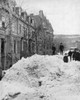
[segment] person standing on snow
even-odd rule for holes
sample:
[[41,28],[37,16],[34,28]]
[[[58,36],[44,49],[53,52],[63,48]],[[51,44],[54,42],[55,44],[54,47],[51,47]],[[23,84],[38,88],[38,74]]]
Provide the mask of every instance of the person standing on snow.
[[61,42],[59,48],[60,54],[63,54],[64,47],[62,43]]
[[66,63],[68,63],[68,54],[66,52],[63,58],[63,61]]
[[74,60],[77,61],[75,60],[80,61],[80,54],[79,50],[74,50],[73,56],[73,60]]
[[70,50],[68,54],[69,58],[70,56],[70,62],[71,60],[73,52]]
[[0,81],[2,78],[2,68],[0,66]]
[[53,44],[52,49],[52,55],[55,55],[56,48]]

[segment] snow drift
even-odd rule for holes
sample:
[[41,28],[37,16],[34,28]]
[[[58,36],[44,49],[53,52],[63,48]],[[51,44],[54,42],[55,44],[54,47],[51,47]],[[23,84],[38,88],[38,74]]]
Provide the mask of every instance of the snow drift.
[[[8,99],[9,100],[14,100],[12,99],[19,100],[25,100],[26,97],[29,100],[38,100],[43,99],[48,100],[46,99],[53,100],[68,100],[69,98],[74,100],[78,100],[79,96],[80,86],[79,87],[80,79],[80,62],[75,61],[67,62],[69,63],[64,63],[62,59],[63,58],[62,55],[48,56],[49,55],[44,56],[38,55],[33,55],[32,57],[24,58],[23,58],[20,60],[15,64],[8,70],[7,71],[5,75],[0,84],[3,91],[0,92],[1,96],[4,99],[2,100],[6,100],[7,97]],[[39,86],[39,82],[41,82],[41,86]],[[73,95],[75,95],[74,99],[73,99]],[[20,99],[21,98],[23,99]]]

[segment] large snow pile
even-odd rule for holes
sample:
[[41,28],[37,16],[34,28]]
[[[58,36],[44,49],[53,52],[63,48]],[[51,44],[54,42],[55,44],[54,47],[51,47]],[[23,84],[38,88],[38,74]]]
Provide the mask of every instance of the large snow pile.
[[[79,81],[80,83],[80,62],[75,61],[67,62],[69,63],[64,63],[62,59],[63,57],[60,55],[50,56],[32,55],[34,56],[25,59],[24,57],[15,64],[8,70],[7,71],[5,75],[0,84],[1,87],[0,87],[3,91],[0,92],[1,96],[1,98],[5,98],[3,99],[0,100],[7,100],[6,98],[8,98],[8,100],[37,100],[43,99],[48,100],[46,99],[53,100],[68,100],[69,98],[75,100],[77,99],[78,100],[79,96],[76,96],[78,94],[80,94],[79,92],[80,90]],[[74,97],[71,95],[76,95]],[[41,86],[39,86],[40,84],[41,82]]]
[[[61,58],[54,56],[55,57],[49,56],[51,57],[47,56],[45,56],[35,55],[31,57],[26,59],[24,58],[23,58],[20,60],[9,69],[6,74],[4,78],[2,79],[5,81],[13,82],[14,81],[20,82],[31,87],[33,87],[32,81],[33,83],[33,80],[36,84],[38,82],[35,81],[37,81],[42,77],[47,77],[53,73],[55,74],[59,72],[60,74],[60,67],[59,69],[61,63],[63,63],[63,60],[62,62]],[[37,86],[38,84],[35,85],[35,84],[33,85]],[[58,62],[58,63],[56,62],[57,60]]]

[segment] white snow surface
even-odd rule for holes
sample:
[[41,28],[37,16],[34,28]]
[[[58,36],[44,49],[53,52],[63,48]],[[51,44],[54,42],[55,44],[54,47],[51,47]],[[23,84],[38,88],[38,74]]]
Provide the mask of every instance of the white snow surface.
[[[5,75],[1,81],[0,84],[0,100],[41,100],[39,99],[48,100],[80,100],[80,62],[76,61],[73,61],[66,63],[63,62],[63,56],[61,55],[56,55],[52,56],[46,55],[44,56],[35,54],[35,55],[32,56],[25,59],[26,58],[23,58],[20,60],[9,69],[7,70]],[[41,82],[41,86],[39,86],[39,82]]]

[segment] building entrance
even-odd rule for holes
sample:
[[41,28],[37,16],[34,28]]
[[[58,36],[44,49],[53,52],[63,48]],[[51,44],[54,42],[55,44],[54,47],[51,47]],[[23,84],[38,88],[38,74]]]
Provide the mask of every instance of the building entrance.
[[4,39],[1,39],[1,61],[2,69],[4,70],[5,57],[5,43]]

